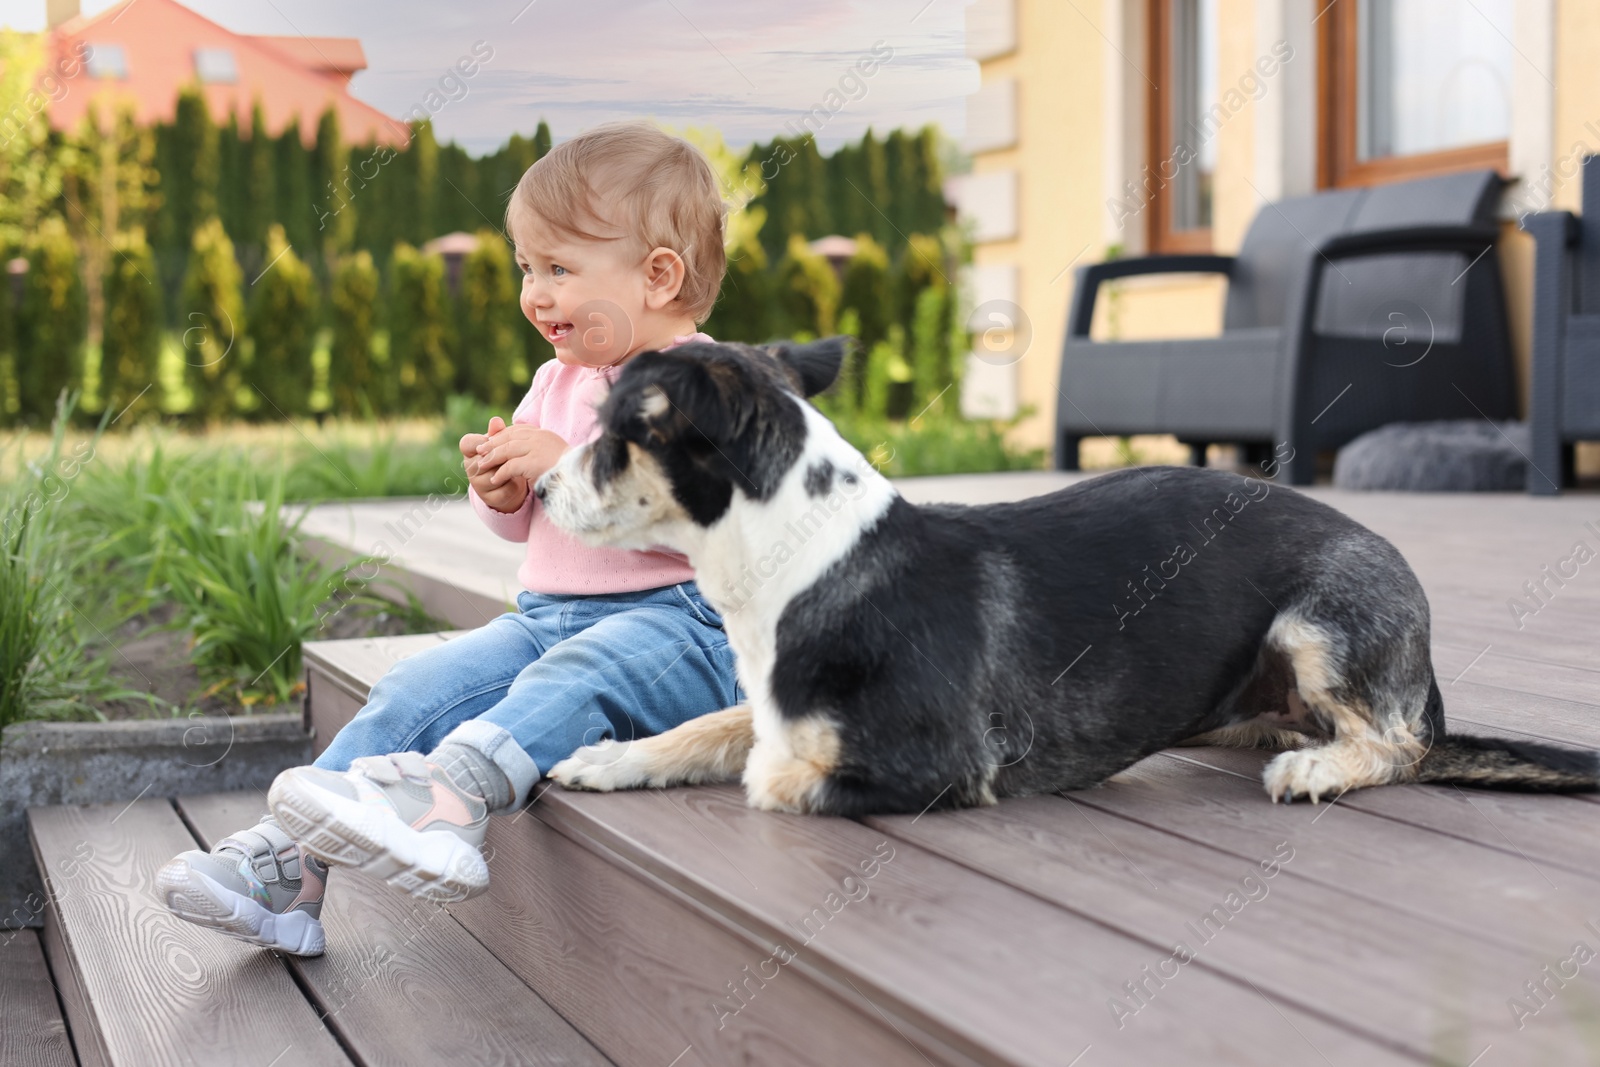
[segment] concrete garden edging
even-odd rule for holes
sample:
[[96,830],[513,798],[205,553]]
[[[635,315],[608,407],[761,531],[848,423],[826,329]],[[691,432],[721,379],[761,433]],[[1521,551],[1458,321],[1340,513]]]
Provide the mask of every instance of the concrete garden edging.
[[94,723],[27,722],[7,727],[0,742],[0,928],[41,925],[46,900],[28,836],[26,812],[29,807],[129,803],[137,799],[267,788],[280,770],[312,761],[312,738],[305,728],[302,714],[297,712]]

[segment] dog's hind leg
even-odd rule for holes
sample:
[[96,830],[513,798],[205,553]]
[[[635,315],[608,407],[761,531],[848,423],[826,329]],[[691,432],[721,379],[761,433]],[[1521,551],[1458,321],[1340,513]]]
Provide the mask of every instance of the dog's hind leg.
[[1218,728],[1190,738],[1180,743],[1177,747],[1215,746],[1280,751],[1298,749],[1308,742],[1306,736],[1298,731],[1279,727],[1260,721],[1251,721]]
[[1266,638],[1268,644],[1288,658],[1299,695],[1314,722],[1333,736],[1327,744],[1282,753],[1269,762],[1263,773],[1265,787],[1274,800],[1334,798],[1351,789],[1414,780],[1432,734],[1423,718],[1432,681],[1426,626],[1387,638],[1379,633],[1355,633],[1335,622],[1314,620],[1293,609],[1277,617]]
[[737,706],[695,718],[661,734],[627,742],[585,746],[549,770],[549,777],[568,788],[599,791],[735,780],[743,770],[754,740],[751,711],[748,705]]

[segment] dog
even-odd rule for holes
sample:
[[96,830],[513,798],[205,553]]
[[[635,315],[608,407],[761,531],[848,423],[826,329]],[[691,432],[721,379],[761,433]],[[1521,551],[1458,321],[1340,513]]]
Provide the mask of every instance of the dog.
[[1273,801],[1335,797],[1356,788],[1417,781],[1541,791],[1584,791],[1600,787],[1600,753],[1448,734],[1430,656],[1430,609],[1418,580],[1394,545],[1328,506],[1267,480],[1206,468],[1163,467],[1120,470],[1023,502],[978,506],[909,504],[806,399],[834,381],[846,339],[766,347],[696,342],[632,359],[601,406],[598,438],[568,451],[533,487],[549,520],[588,544],[638,548],[665,545],[688,555],[704,595],[722,613],[747,703],[695,719],[657,736],[581,749],[548,772],[564,788],[601,791],[742,779],[749,803],[758,809],[851,816],[990,804],[1002,797],[1088,788],[1162,748],[1189,743],[1281,749],[1263,771]]

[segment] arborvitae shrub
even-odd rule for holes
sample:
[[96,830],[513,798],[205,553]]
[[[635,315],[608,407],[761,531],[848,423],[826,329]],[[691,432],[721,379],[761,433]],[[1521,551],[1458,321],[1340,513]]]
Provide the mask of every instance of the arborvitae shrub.
[[136,228],[116,237],[104,280],[105,317],[100,362],[100,392],[105,408],[124,427],[160,410],[163,394],[159,374],[163,317],[162,294],[153,253],[142,229]]
[[19,323],[16,363],[21,418],[39,425],[48,424],[54,413],[59,392],[82,383],[82,356],[87,326],[87,306],[77,250],[62,218],[53,216],[41,223],[28,240],[26,251],[28,267]]
[[519,315],[519,290],[511,249],[497,231],[485,229],[478,231],[478,246],[462,262],[458,303],[458,352],[456,388],[496,408],[508,403],[512,384],[511,372],[516,346],[513,316]]
[[454,370],[449,348],[449,299],[442,256],[421,253],[417,248],[403,242],[396,244],[390,264],[389,366],[397,381],[400,411],[409,414],[436,415],[444,410],[445,399],[454,386]]
[[333,413],[341,415],[383,415],[389,413],[387,382],[377,380],[373,359],[373,344],[379,277],[369,253],[362,251],[339,261],[332,282],[333,339],[330,351],[328,380]]
[[839,278],[826,259],[810,249],[806,240],[798,234],[791,234],[786,251],[776,269],[776,289],[774,302],[784,316],[782,333],[792,334],[804,331],[816,336],[824,336],[833,333],[840,296]]
[[241,348],[246,326],[241,288],[242,280],[231,240],[217,217],[209,218],[194,231],[181,297],[178,319],[185,362],[184,377],[192,398],[188,413],[194,421],[221,420],[233,414],[234,396],[240,377]]
[[316,286],[311,268],[288,246],[283,227],[276,224],[269,229],[265,254],[267,266],[252,288],[250,314],[253,349],[246,380],[252,388],[252,414],[261,419],[281,419],[309,415],[313,376],[312,354],[315,344],[317,307]]

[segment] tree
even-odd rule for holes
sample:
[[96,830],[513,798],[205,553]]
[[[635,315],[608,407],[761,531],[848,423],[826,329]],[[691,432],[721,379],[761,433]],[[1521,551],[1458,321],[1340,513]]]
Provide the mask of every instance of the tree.
[[[305,148],[297,118],[280,133],[275,142],[275,181],[277,196],[276,222],[282,225],[289,246],[301,250],[299,254],[309,254],[317,245],[310,154]],[[271,255],[266,255],[264,262],[271,262]]]
[[552,139],[551,132],[545,120],[540,119],[533,139],[536,156],[535,161],[542,158],[549,153],[552,147]]
[[245,326],[240,270],[235,259],[233,245],[219,219],[211,217],[194,231],[181,297],[180,324],[185,363],[184,379],[191,398],[188,412],[190,419],[202,422],[226,418],[234,409],[234,396],[239,380],[239,342]]
[[275,224],[269,229],[265,254],[269,266],[254,284],[251,298],[250,317],[253,351],[245,379],[256,395],[256,416],[266,419],[288,419],[309,414],[313,377],[312,355],[316,330],[316,283],[310,267],[289,247],[283,227]]
[[218,192],[220,181],[219,136],[198,86],[192,85],[183,89],[178,97],[171,137],[171,159],[164,162],[161,177],[172,235],[177,242],[196,232],[203,222],[218,214]]
[[122,233],[113,241],[113,253],[105,280],[105,324],[100,363],[100,393],[105,408],[124,424],[130,424],[159,409],[162,395],[159,379],[163,317],[162,298],[154,257],[141,227]]
[[374,323],[379,286],[379,277],[370,254],[363,250],[339,261],[332,280],[333,339],[330,351],[328,376],[333,412],[342,416],[388,414],[392,406],[388,401],[392,381],[377,379],[373,362]]
[[61,192],[60,156],[53,150],[45,106],[50,102],[37,83],[43,56],[41,35],[23,34],[0,28],[0,249],[11,255],[54,209]]
[[411,123],[411,137],[406,150],[396,162],[395,204],[403,211],[403,223],[398,232],[401,237],[414,244],[420,244],[438,235],[435,212],[438,165],[438,150],[430,120]]
[[400,409],[407,414],[436,415],[444,411],[445,397],[454,385],[454,372],[448,347],[448,297],[442,256],[423,254],[413,246],[402,242],[395,247],[391,260],[389,365],[398,382]]
[[912,233],[899,257],[893,273],[892,288],[893,313],[895,319],[910,331],[917,302],[922,292],[930,286],[949,286],[944,249],[937,237],[924,233]]
[[856,239],[856,249],[846,266],[841,286],[840,307],[855,309],[860,321],[860,343],[869,351],[880,341],[886,338],[891,319],[892,306],[890,299],[888,254],[868,233],[860,233]]
[[812,251],[804,237],[797,233],[789,236],[787,250],[777,266],[774,302],[784,318],[780,332],[787,334],[805,332],[819,337],[833,333],[840,295],[839,279],[825,258]]
[[459,357],[456,367],[456,388],[498,408],[508,403],[516,345],[513,316],[520,315],[518,304],[519,293],[510,248],[497,230],[480,229],[477,248],[464,258],[461,269],[458,315]]
[[277,213],[275,150],[273,140],[267,132],[263,109],[259,98],[252,107],[250,140],[245,147],[244,180],[246,188],[243,204],[243,217],[240,243],[259,249],[264,247],[268,228]]
[[41,223],[26,245],[28,268],[22,305],[16,363],[21,418],[47,424],[54,415],[57,397],[62,390],[82,383],[82,354],[88,317],[77,249],[62,218],[55,216]]
[[351,205],[354,184],[347,167],[349,153],[341,138],[337,113],[331,106],[323,112],[318,124],[315,148],[311,154],[312,190],[311,210],[316,223],[316,232],[325,262],[332,263],[334,257],[348,248],[355,229],[355,212]]

